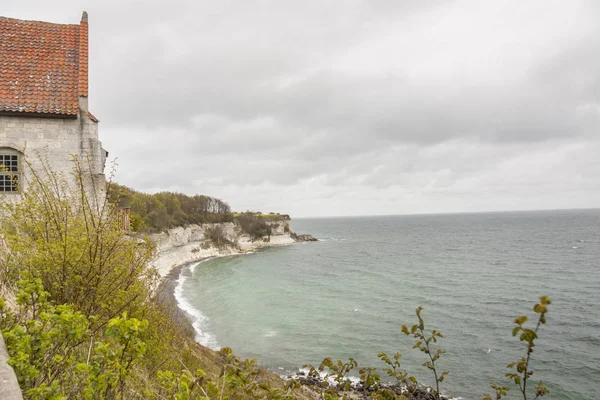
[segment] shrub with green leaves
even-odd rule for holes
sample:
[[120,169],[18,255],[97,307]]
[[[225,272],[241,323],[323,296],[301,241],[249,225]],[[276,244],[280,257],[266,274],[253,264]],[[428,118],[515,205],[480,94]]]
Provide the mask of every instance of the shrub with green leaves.
[[417,384],[416,378],[413,376],[409,376],[407,372],[403,369],[402,369],[400,361],[401,355],[400,353],[395,353],[391,358],[384,352],[378,354],[378,358],[388,366],[381,369],[394,381],[394,382],[402,387],[407,388],[409,392],[413,386]]
[[217,225],[218,226],[209,227],[205,229],[204,238],[213,246],[219,248],[234,246],[235,244],[230,240],[227,237],[221,226]]
[[440,392],[439,385],[448,373],[448,371],[443,371],[438,375],[438,371],[435,363],[446,350],[440,349],[433,351],[432,344],[437,343],[438,339],[443,338],[443,334],[437,330],[433,329],[430,333],[426,333],[424,321],[421,315],[423,307],[418,307],[416,310],[416,315],[418,320],[418,324],[413,325],[409,331],[408,327],[406,325],[402,325],[401,331],[408,336],[413,336],[417,341],[412,348],[417,348],[422,352],[426,354],[429,359],[422,364],[427,368],[433,372],[435,383],[435,389],[434,394],[438,400],[440,399]]
[[[546,323],[546,315],[551,301],[547,296],[543,296],[537,304],[533,307],[533,311],[538,315],[537,321],[534,328],[525,326],[528,320],[528,316],[519,316],[514,320],[515,326],[512,332],[513,337],[518,336],[520,341],[526,343],[526,355],[519,360],[511,363],[506,367],[512,371],[505,374],[519,389],[522,395],[524,400],[527,400],[529,391],[527,384],[533,373],[529,365],[532,354],[535,346],[535,342],[538,337],[539,328]],[[494,382],[490,385],[495,393],[496,400],[500,400],[511,388],[507,386],[501,386]],[[542,397],[550,392],[540,379],[534,389],[535,399]],[[492,395],[486,393],[483,400],[492,400]]]
[[[244,212],[245,213],[236,214],[234,221],[241,227],[242,231],[248,234],[253,241],[262,240],[266,237],[269,241],[272,232],[272,228],[268,221],[270,217],[261,215],[260,213]],[[279,215],[277,218],[281,218]]]
[[338,390],[347,391],[351,389],[351,383],[348,376],[351,371],[358,366],[357,361],[350,357],[346,363],[341,360],[333,361],[332,357],[326,357],[317,368],[310,364],[303,365],[303,368],[309,368],[309,375],[317,378],[323,375],[325,379],[332,378],[335,383]]
[[0,234],[4,237],[10,255],[4,267],[13,276],[31,280],[39,279],[55,304],[69,303],[84,314],[99,316],[94,322],[99,327],[104,326],[108,320],[122,313],[142,307],[148,296],[148,288],[156,284],[156,277],[147,266],[153,255],[153,244],[148,241],[135,242],[119,230],[116,210],[103,196],[101,191],[91,191],[86,183],[88,174],[85,163],[76,159],[72,181],[52,173],[45,162],[43,164],[46,168],[41,175],[34,171],[20,202],[3,204]]
[[[127,318],[126,314],[109,320],[105,332],[99,333],[91,330],[91,320],[96,318],[89,318],[69,305],[54,305],[49,302],[49,294],[43,290],[41,279],[20,282],[17,297],[18,308],[14,312],[6,308],[4,302],[0,302],[0,329],[5,339],[8,352],[11,356],[8,362],[14,369],[20,385],[26,396],[35,399],[58,398],[76,398],[80,396],[86,399],[103,398],[113,398],[125,393],[127,389],[126,379],[134,365],[143,355],[147,349],[139,337],[149,322]],[[89,342],[89,350],[86,357],[85,350]]]

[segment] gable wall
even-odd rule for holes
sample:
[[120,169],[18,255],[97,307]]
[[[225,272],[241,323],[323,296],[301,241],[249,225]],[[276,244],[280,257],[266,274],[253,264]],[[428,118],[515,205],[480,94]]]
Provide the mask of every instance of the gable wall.
[[[69,179],[69,174],[73,169],[70,154],[75,154],[81,157],[85,154],[90,154],[92,161],[92,172],[97,182],[103,182],[104,178],[103,173],[105,160],[104,151],[98,138],[97,123],[92,121],[88,116],[80,111],[80,116],[76,119],[29,117],[0,116],[0,147],[10,147],[22,152],[37,172],[42,170],[37,152],[47,159],[53,171],[63,173]],[[27,181],[28,177],[22,175],[22,182]],[[13,194],[5,194],[1,196],[9,196],[18,197]],[[22,170],[26,172],[27,170],[21,166]]]

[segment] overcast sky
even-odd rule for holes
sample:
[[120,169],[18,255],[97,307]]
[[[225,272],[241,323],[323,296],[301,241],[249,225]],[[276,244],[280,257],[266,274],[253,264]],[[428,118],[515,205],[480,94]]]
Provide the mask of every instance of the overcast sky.
[[78,23],[84,9],[89,12],[90,46],[90,109],[100,120],[100,138],[112,158],[118,157],[118,182],[149,193],[164,190],[213,195],[229,202],[234,210],[259,210],[291,213],[292,217],[600,207],[600,0],[514,0],[492,1],[470,0],[344,0],[260,1],[54,0],[50,1],[0,0],[0,16],[64,23]]

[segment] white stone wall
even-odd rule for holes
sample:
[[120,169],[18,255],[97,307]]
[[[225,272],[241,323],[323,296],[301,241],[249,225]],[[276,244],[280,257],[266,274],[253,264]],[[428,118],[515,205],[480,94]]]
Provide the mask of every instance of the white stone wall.
[[9,358],[9,357],[1,332],[0,333],[0,399],[7,400],[21,400],[23,399],[17,379],[11,366],[6,362]]
[[[68,178],[73,169],[73,165],[71,155],[78,155],[81,159],[86,154],[90,156],[92,174],[97,183],[104,183],[104,166],[105,160],[104,151],[98,138],[98,124],[90,119],[82,108],[77,119],[35,117],[9,116],[0,116],[0,148],[5,147],[11,148],[21,152],[36,171],[42,171],[39,154],[42,158],[47,160],[52,170],[61,173]],[[21,181],[25,186],[29,177],[21,173]],[[12,194],[3,194],[7,197],[19,197]],[[21,170],[27,172],[26,168],[21,164]]]

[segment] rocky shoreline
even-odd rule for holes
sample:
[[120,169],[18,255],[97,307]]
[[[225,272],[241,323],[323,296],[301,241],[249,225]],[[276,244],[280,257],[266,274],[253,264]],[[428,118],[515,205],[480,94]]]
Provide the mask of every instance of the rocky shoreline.
[[309,234],[298,234],[292,233],[291,236],[296,242],[309,242],[318,241],[318,239]]
[[[366,386],[364,381],[360,380],[347,380],[342,383],[338,383],[321,375],[307,373],[303,371],[299,371],[294,375],[288,375],[283,379],[298,381],[301,385],[310,389],[317,394],[330,390],[336,391],[339,397],[345,397],[353,399],[368,399],[378,390],[382,389],[391,391],[396,395],[404,395],[409,400],[437,400],[437,397],[427,388],[418,386],[409,388],[405,385],[397,383],[381,383],[376,386]],[[451,400],[447,397],[441,396],[441,400]]]

